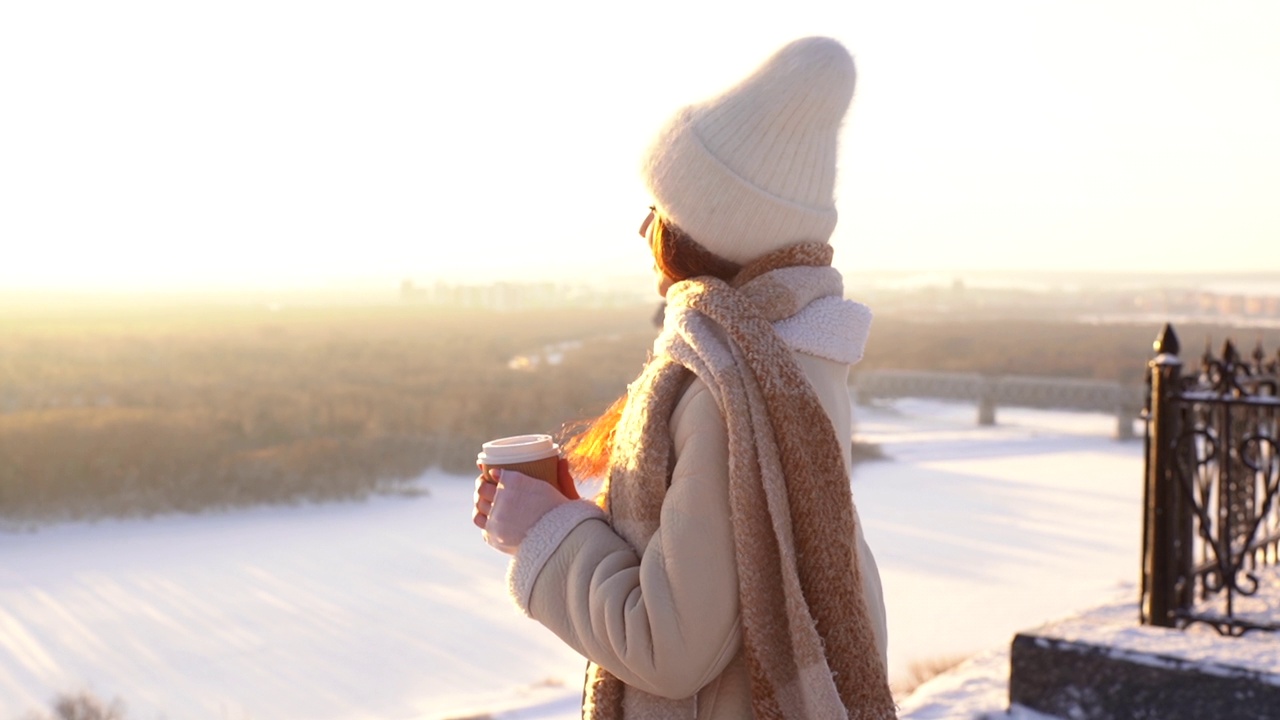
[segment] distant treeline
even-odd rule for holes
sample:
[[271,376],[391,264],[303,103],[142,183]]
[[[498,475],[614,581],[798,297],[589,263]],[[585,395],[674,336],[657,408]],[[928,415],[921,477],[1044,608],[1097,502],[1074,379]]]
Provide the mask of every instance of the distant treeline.
[[[497,435],[558,430],[563,422],[598,414],[639,370],[653,339],[652,308],[527,313],[443,312],[411,307],[266,310],[244,308],[156,312],[133,311],[95,317],[0,318],[0,514],[12,517],[113,515],[357,496],[439,466],[458,473],[472,470],[480,442]],[[512,359],[576,339],[555,360],[512,364]]]
[[[470,473],[479,444],[490,437],[526,432],[557,432],[565,422],[593,417],[624,390],[642,366],[656,332],[653,306],[587,310],[567,308],[534,312],[443,311],[413,306],[308,308],[228,308],[0,313],[0,517],[47,518],[201,510],[206,508],[351,497],[391,487],[434,466]],[[1140,381],[1157,327],[1018,321],[930,321],[890,316],[877,318],[862,367],[1028,374]],[[1188,346],[1221,329],[1179,328]],[[1273,352],[1279,339],[1274,332],[1264,341]]]

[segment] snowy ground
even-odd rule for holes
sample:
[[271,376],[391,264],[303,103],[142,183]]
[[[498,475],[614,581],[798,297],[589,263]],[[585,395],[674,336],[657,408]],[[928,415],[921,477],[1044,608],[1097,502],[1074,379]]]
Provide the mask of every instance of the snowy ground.
[[[1039,636],[1109,648],[1109,656],[1140,664],[1184,670],[1196,666],[1206,673],[1235,675],[1240,671],[1256,673],[1259,681],[1280,684],[1280,635],[1256,631],[1237,638],[1227,638],[1203,623],[1180,630],[1138,625],[1138,599],[1129,595],[1032,629]],[[943,720],[953,718],[1010,718],[1014,720],[1057,720],[1021,707],[1011,708],[1007,715],[1000,713],[1007,701],[1010,650],[1007,645],[974,655],[958,667],[927,682],[901,704],[901,718],[913,720]],[[1280,568],[1266,568],[1259,571],[1259,596],[1241,601],[1239,610],[1253,621],[1268,624],[1280,624]]]
[[[489,713],[508,720],[576,719],[583,661],[541,627],[518,614],[504,597],[504,558],[481,542],[469,519],[471,479],[428,474],[419,484],[428,494],[343,504],[0,530],[0,720],[45,706],[55,692],[83,689],[124,700],[131,720],[159,718],[261,719],[450,718]],[[1015,632],[1132,594],[1139,563],[1141,441],[1113,441],[1114,416],[1000,409],[998,427],[976,427],[974,406],[903,400],[883,407],[857,409],[858,436],[881,445],[891,459],[859,465],[853,490],[884,580],[889,611],[891,676],[900,686],[913,662],[971,655],[967,672],[940,678],[903,704],[904,718],[970,717],[1005,710],[1006,647]]]

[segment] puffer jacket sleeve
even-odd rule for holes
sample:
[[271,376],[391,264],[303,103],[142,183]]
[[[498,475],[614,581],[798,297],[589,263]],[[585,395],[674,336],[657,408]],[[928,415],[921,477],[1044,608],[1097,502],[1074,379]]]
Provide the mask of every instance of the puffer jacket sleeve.
[[671,425],[676,459],[671,483],[661,511],[660,527],[639,556],[602,518],[569,508],[536,524],[511,564],[512,593],[524,611],[550,629],[574,649],[634,687],[668,698],[689,697],[720,674],[739,649],[738,592],[728,494],[728,451],[725,424],[710,391],[698,380],[687,389],[673,413]]

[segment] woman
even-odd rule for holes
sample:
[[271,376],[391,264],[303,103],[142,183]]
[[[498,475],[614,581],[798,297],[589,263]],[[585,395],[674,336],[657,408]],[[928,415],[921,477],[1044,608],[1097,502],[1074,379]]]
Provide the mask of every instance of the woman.
[[[489,543],[513,556],[508,577],[516,604],[591,661],[584,696],[585,718],[882,718],[896,715],[885,672],[885,619],[878,574],[863,538],[849,490],[851,421],[847,387],[848,366],[860,358],[871,316],[865,307],[844,299],[840,274],[830,267],[837,137],[853,93],[854,63],[839,42],[809,37],[787,45],[739,84],[711,100],[682,109],[664,127],[645,156],[643,173],[655,203],[640,232],[650,243],[668,311],[650,362],[618,403],[568,446],[559,489],[511,471],[477,479],[474,518]],[[599,505],[576,497],[571,473],[607,478]]]

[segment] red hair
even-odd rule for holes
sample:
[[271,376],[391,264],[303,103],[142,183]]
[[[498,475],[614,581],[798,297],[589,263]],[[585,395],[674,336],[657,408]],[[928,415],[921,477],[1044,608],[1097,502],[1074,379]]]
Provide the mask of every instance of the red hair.
[[[652,210],[642,227],[642,234],[647,234],[657,269],[674,283],[696,277],[711,276],[729,282],[742,270],[739,265],[711,253],[678,228],[666,222]],[[571,436],[562,443],[574,478],[604,478],[607,472],[617,426],[628,398],[625,393],[607,408],[603,414],[593,420],[567,424],[561,433]]]
[[667,223],[655,215],[651,232],[651,248],[659,271],[674,282],[701,276],[712,276],[729,283],[741,269],[739,265],[711,253],[678,228]]

